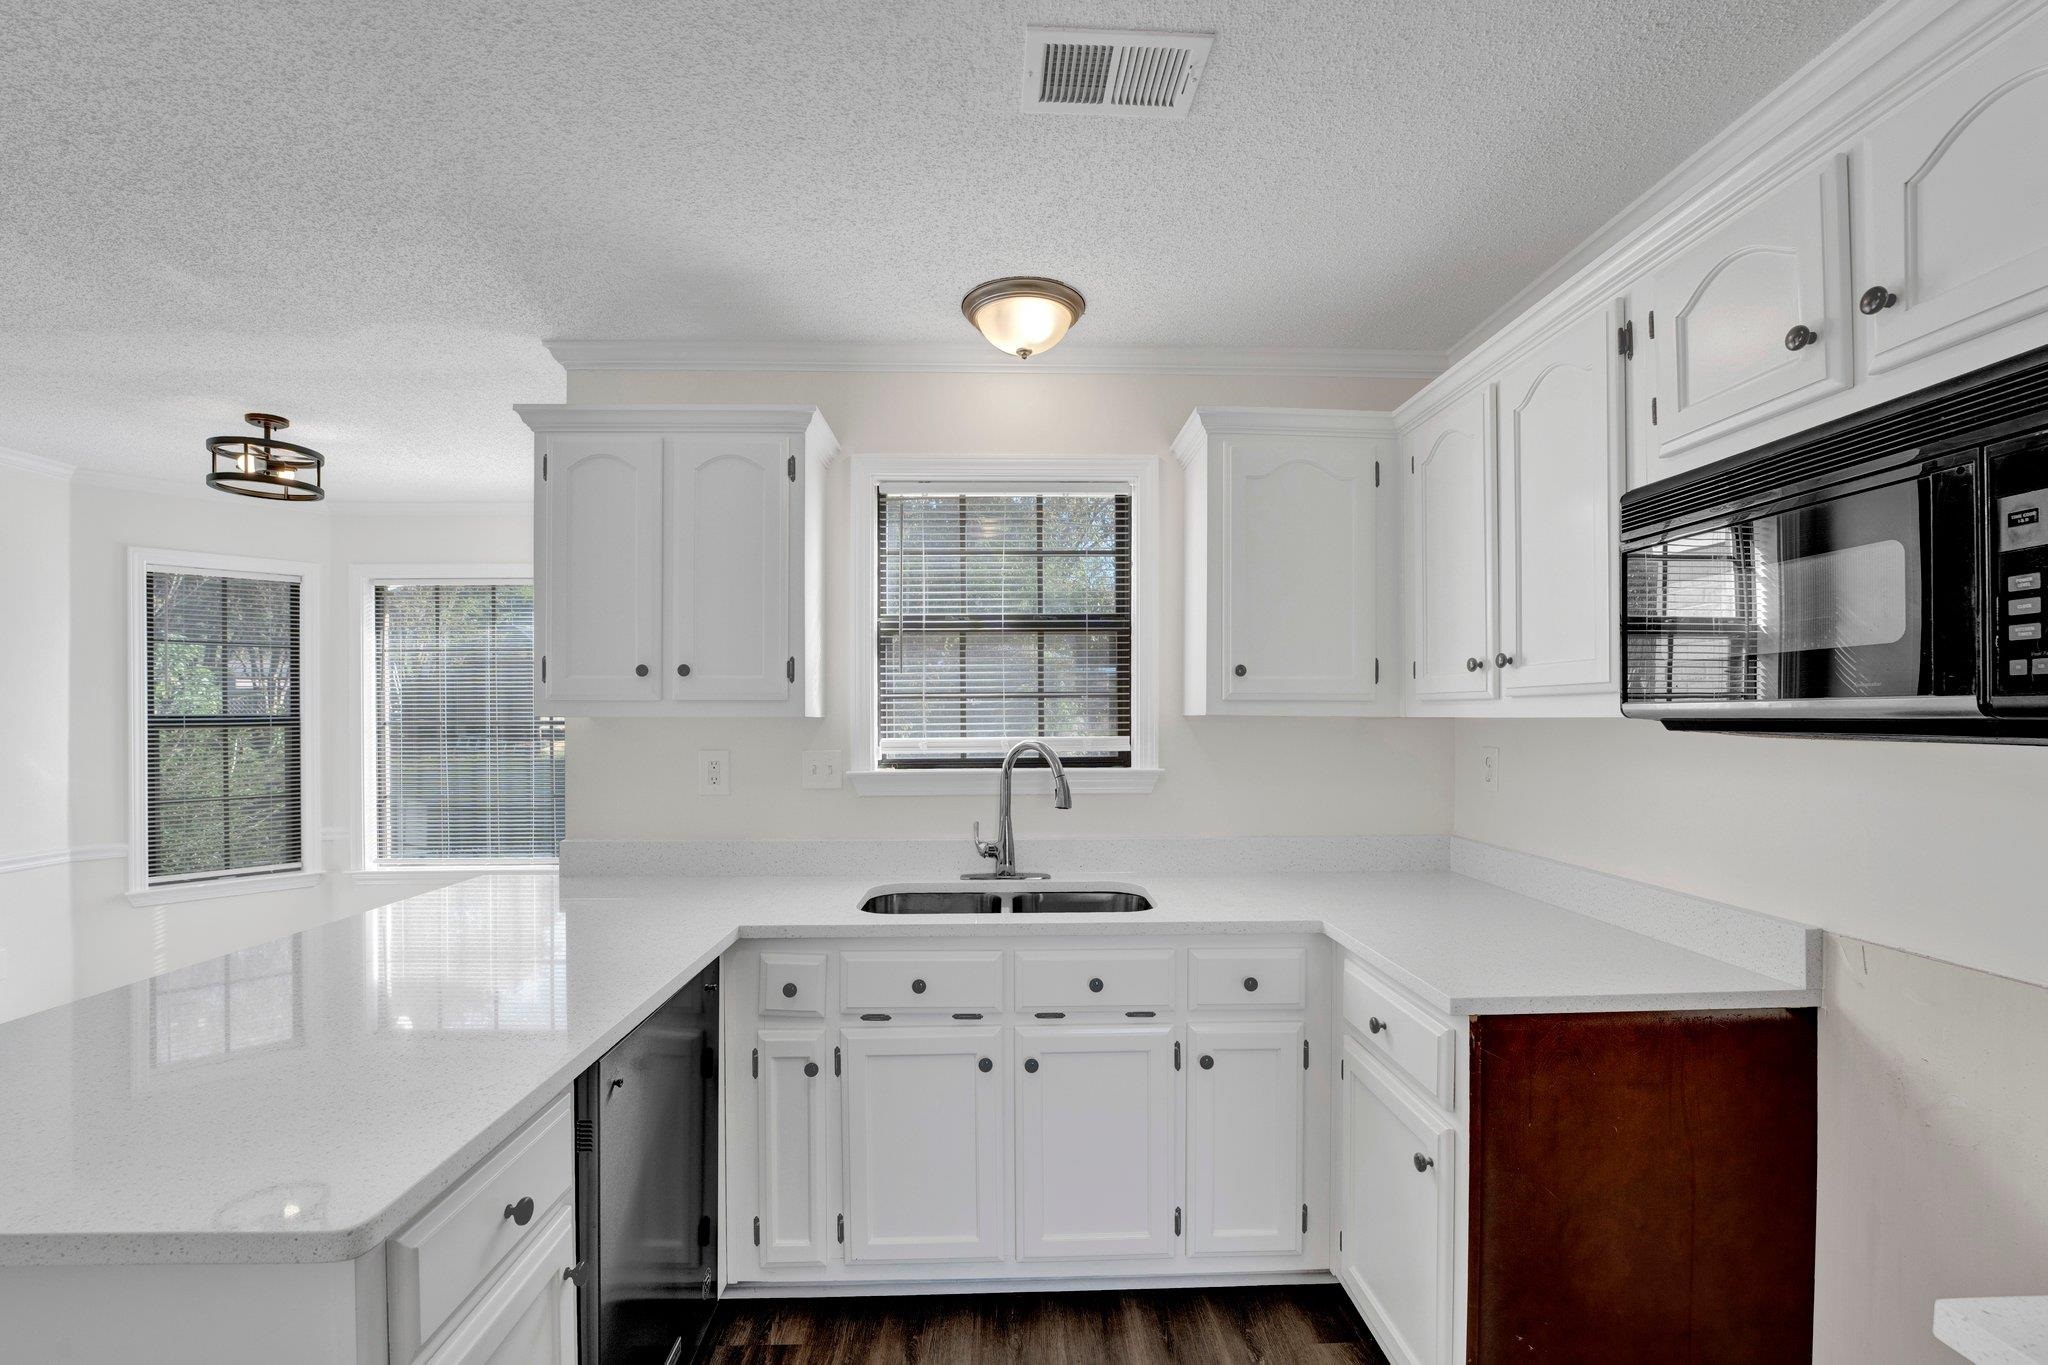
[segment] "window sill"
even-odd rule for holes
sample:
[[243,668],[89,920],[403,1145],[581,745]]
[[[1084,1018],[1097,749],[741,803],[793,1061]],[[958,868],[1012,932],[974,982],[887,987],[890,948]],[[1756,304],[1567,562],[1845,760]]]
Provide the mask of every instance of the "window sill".
[[405,864],[379,865],[345,874],[354,885],[402,884],[427,879],[445,878],[458,880],[480,875],[510,873],[554,874],[559,866],[554,860],[542,862]]
[[320,872],[290,872],[240,878],[228,878],[171,883],[132,890],[125,895],[131,905],[141,907],[301,889],[318,886],[326,879]]
[[[930,795],[995,796],[998,772],[993,769],[928,769],[924,770],[857,770],[847,774],[858,796],[915,796]],[[1070,790],[1083,794],[1139,794],[1152,792],[1163,771],[1155,768],[1067,770]],[[1052,788],[1050,774],[1042,768],[1018,769],[1013,774],[1014,792],[1050,795]]]

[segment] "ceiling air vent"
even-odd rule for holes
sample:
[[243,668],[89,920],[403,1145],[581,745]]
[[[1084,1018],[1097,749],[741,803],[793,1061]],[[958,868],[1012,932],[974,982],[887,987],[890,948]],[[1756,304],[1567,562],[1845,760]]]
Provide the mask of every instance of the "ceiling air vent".
[[1210,34],[1099,30],[1029,26],[1026,31],[1024,98],[1026,107],[1052,113],[1080,113],[1152,118],[1181,118],[1186,116],[1213,40]]

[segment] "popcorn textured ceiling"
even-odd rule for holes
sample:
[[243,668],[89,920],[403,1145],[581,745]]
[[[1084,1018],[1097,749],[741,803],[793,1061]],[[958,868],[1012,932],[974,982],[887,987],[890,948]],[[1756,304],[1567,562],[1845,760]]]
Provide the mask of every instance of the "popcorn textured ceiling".
[[[525,497],[528,437],[509,405],[560,398],[562,375],[537,342],[545,336],[983,344],[957,313],[959,295],[987,277],[1026,271],[1068,279],[1089,298],[1088,317],[1066,343],[1444,349],[1872,8],[1872,0],[1468,0],[1105,1],[1083,6],[1014,0],[734,0],[730,3],[188,0],[13,0],[0,50],[0,444],[121,474],[197,479],[204,436],[237,430],[244,409],[284,411],[296,437],[328,452],[336,497]],[[1027,114],[1018,97],[1023,26],[1033,22],[1212,31],[1219,36],[1188,119],[1156,121]]]

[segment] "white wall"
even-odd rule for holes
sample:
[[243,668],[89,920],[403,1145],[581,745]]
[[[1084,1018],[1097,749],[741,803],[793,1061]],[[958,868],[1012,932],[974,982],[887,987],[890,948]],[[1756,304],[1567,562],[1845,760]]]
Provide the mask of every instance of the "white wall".
[[[828,469],[826,505],[826,715],[821,721],[608,720],[570,723],[568,828],[572,837],[643,838],[961,837],[994,814],[987,797],[879,797],[799,788],[799,754],[808,748],[838,749],[851,764],[858,721],[851,714],[848,454],[1137,454],[1161,459],[1162,495],[1159,565],[1160,783],[1149,795],[1078,795],[1075,810],[1058,814],[1043,800],[1018,802],[1019,839],[1038,833],[1325,834],[1444,832],[1450,823],[1448,722],[1181,717],[1181,486],[1168,446],[1197,404],[1391,409],[1416,383],[1219,376],[1131,376],[1037,373],[1022,371],[995,374],[571,374],[571,402],[772,402],[817,404],[841,441],[843,456]],[[726,798],[699,797],[694,790],[697,749],[730,750],[734,787]]]
[[0,459],[0,714],[8,731],[0,739],[0,860],[58,854],[71,844],[65,807],[69,785],[69,704],[70,574],[67,547],[72,492],[66,480]]
[[[1671,733],[1650,721],[1612,720],[1458,721],[1455,833],[1491,844],[1524,850],[1818,925],[1831,931],[2040,984],[2048,984],[2048,886],[2037,867],[2048,810],[2048,750],[2024,747],[1840,742]],[[1479,749],[1499,747],[1502,779],[1498,793],[1484,792],[1476,779]]]

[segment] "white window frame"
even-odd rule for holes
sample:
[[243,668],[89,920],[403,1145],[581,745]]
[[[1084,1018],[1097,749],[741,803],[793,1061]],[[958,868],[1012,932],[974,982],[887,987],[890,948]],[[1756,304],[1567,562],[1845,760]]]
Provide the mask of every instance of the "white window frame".
[[[943,481],[948,484],[1043,482],[1123,484],[1132,495],[1131,593],[1132,601],[1131,716],[1132,764],[1127,768],[1071,768],[1067,774],[1072,789],[1083,793],[1147,793],[1158,781],[1158,593],[1159,459],[1145,456],[1070,455],[940,456],[864,455],[851,459],[848,561],[857,580],[851,601],[849,672],[852,682],[852,756],[846,776],[862,796],[994,795],[998,776],[994,769],[886,769],[878,766],[879,722],[876,705],[878,541],[874,503],[883,484],[921,480]],[[1028,792],[1051,792],[1050,774],[1034,766],[1014,772],[1015,787]]]
[[557,868],[557,860],[483,860],[446,862],[380,861],[377,854],[376,763],[377,751],[375,613],[375,590],[381,586],[454,584],[469,585],[535,585],[532,564],[505,563],[444,565],[402,563],[351,565],[351,598],[356,607],[356,714],[358,718],[358,864],[364,873],[399,874],[453,872],[471,875],[494,871],[536,872]]
[[[322,714],[320,706],[322,569],[319,564],[131,546],[128,555],[129,601],[128,607],[129,823],[127,898],[134,905],[152,905],[277,891],[319,884],[323,876],[319,797],[321,788]],[[148,741],[148,574],[161,571],[298,581],[299,587],[299,652],[300,869],[290,871],[244,875],[223,874],[156,883],[149,881]]]

